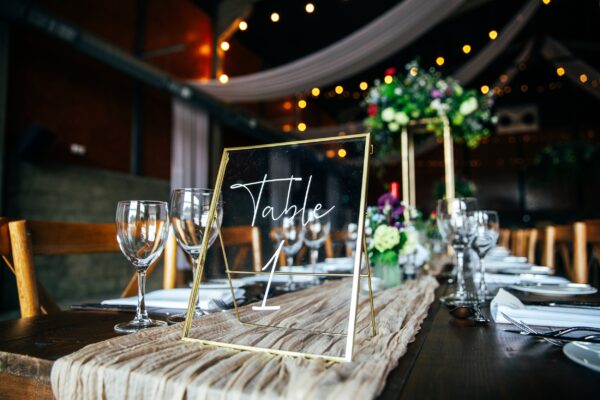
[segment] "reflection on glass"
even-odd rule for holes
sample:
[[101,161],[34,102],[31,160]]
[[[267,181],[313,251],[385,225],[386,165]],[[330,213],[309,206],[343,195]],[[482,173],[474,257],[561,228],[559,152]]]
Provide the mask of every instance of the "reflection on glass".
[[[294,257],[300,250],[303,244],[305,235],[305,231],[300,218],[284,217],[281,221],[281,225],[274,228],[273,232],[278,246],[283,242],[282,249],[284,252],[286,259],[287,266],[291,268],[294,264]],[[296,290],[297,288],[293,280],[292,275],[288,275],[288,281],[285,290],[289,291]]]
[[329,214],[325,215],[321,215],[315,209],[308,209],[308,215],[307,222],[305,225],[306,232],[304,242],[310,249],[310,264],[315,265],[318,260],[318,253],[320,248],[323,244],[330,232],[330,223]]
[[346,255],[350,255],[354,258],[356,251],[356,243],[358,236],[358,224],[354,223],[349,223],[347,226],[347,236],[345,241],[346,251]]

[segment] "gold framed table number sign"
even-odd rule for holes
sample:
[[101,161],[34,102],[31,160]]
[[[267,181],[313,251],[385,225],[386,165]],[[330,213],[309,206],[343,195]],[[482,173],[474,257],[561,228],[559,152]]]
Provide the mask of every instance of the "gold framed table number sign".
[[[206,228],[183,329],[182,340],[233,349],[309,358],[316,358],[339,362],[352,360],[356,332],[366,329],[374,335],[376,331],[370,267],[366,249],[365,222],[369,160],[372,148],[370,133],[245,147],[224,148],[215,186],[215,192],[206,216]],[[227,322],[221,327],[203,330],[202,323],[210,324],[210,318],[193,321],[194,308],[205,277],[211,275],[227,276],[234,308],[226,313]],[[225,230],[234,227],[251,229],[256,241],[260,242],[260,264],[236,257],[236,263],[230,263],[234,249],[226,247],[223,239]],[[218,246],[214,246],[217,260],[207,263],[210,229],[218,230]],[[261,292],[247,305],[242,303],[245,297],[238,294],[249,282]]]

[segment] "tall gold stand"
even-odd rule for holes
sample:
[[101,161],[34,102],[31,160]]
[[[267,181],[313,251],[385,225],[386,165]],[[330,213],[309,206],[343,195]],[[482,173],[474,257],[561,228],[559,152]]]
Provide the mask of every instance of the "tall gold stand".
[[[453,142],[451,133],[449,119],[445,116],[437,118],[424,119],[413,121],[408,126],[404,126],[401,132],[401,160],[402,194],[402,199],[404,203],[416,207],[415,165],[414,133],[409,132],[409,126],[418,126],[427,123],[442,123],[443,127],[444,162],[445,178],[445,198],[455,198],[455,192],[454,158],[453,147]],[[405,219],[408,220],[408,209],[405,212]]]

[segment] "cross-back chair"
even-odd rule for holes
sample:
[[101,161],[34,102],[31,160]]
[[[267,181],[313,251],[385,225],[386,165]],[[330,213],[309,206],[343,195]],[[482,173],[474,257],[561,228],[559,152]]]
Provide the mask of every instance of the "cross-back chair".
[[[34,256],[44,256],[107,253],[120,252],[116,237],[116,229],[114,224],[101,224],[19,220],[7,222],[10,245],[10,255],[13,261],[12,268],[15,275],[19,297],[21,317],[29,317],[60,310],[37,279]],[[134,273],[121,297],[133,296],[137,290],[137,277]],[[151,274],[157,262],[148,268],[147,274]],[[2,251],[6,251],[4,244]]]

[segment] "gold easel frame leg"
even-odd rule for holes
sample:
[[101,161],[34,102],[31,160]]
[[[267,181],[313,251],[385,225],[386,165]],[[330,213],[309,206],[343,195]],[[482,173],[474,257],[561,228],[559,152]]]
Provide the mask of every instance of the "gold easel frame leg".
[[443,134],[444,156],[445,180],[445,198],[450,199],[455,198],[455,184],[453,148],[453,143],[450,128],[450,124],[447,116],[442,116],[443,128]]
[[[409,147],[408,130],[407,126],[403,126],[401,133],[401,165],[402,187],[402,200],[405,205],[410,204],[410,183],[409,160]],[[407,222],[410,218],[409,212],[408,208],[405,208],[404,213],[404,217]]]
[[409,160],[408,164],[409,168],[409,203],[412,207],[416,207],[416,185],[415,172],[416,174],[415,165],[415,156],[414,135],[410,134],[408,136],[408,154]]
[[363,251],[365,256],[368,284],[369,296],[371,316],[372,332],[373,336],[377,335],[374,304],[371,277],[371,269],[368,254],[367,247],[366,238],[363,234]]

